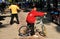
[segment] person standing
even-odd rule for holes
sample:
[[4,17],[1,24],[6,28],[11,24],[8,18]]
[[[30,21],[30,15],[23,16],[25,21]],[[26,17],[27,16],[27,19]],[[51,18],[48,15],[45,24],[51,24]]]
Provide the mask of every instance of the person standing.
[[16,17],[17,21],[17,24],[19,24],[18,15],[18,10],[20,10],[18,6],[14,3],[10,5],[9,8],[11,11],[11,19],[10,23],[12,26],[14,17]]

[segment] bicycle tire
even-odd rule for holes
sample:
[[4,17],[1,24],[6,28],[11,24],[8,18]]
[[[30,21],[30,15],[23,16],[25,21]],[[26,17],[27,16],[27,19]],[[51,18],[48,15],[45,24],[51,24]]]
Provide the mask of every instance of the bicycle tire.
[[[21,26],[18,31],[19,32],[19,36],[29,36],[28,32],[30,32],[28,30],[30,29],[26,26]],[[25,33],[21,33],[21,31],[23,28],[26,28],[26,30],[24,29],[23,32]],[[24,32],[24,30],[25,30],[25,31]]]
[[47,31],[46,33],[46,27],[43,25],[41,34],[42,36],[46,36]]

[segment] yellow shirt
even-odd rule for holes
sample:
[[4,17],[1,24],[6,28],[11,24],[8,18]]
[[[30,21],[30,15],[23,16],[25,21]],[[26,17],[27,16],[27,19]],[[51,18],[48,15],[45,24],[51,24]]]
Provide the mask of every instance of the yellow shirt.
[[19,8],[17,5],[13,5],[9,6],[9,10],[10,8],[12,12],[12,14],[17,14],[18,12],[16,11],[20,9]]

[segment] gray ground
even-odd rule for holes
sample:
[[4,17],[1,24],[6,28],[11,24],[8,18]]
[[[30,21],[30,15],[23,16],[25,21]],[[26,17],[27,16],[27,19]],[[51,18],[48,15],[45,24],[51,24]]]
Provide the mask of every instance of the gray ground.
[[[46,30],[47,34],[46,32],[47,37],[45,37],[39,36],[38,38],[36,37],[30,36],[26,37],[22,37],[18,36],[18,30],[20,26],[25,25],[26,25],[26,23],[25,19],[28,13],[24,12],[21,11],[18,15],[19,17],[20,24],[19,25],[15,23],[12,25],[9,24],[10,21],[10,17],[3,18],[6,19],[1,21],[0,21],[2,24],[0,26],[3,26],[1,27],[0,28],[0,39],[60,39],[60,27],[55,24],[51,22],[49,22],[45,23]],[[39,29],[40,25],[40,24],[36,24],[38,25],[34,25],[37,26]],[[9,15],[11,15],[7,13],[6,16]],[[15,20],[15,19],[14,18],[14,20]]]

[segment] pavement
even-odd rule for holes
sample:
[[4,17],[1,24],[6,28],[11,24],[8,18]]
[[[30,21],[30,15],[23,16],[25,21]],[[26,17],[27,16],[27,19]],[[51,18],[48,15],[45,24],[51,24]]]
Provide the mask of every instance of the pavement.
[[[51,22],[49,22],[47,20],[45,21],[46,23],[44,24],[46,28],[46,31],[47,32],[46,35],[48,35],[45,37],[39,35],[39,37],[27,36],[27,37],[22,37],[18,35],[18,30],[20,26],[22,26],[22,25],[26,25],[26,21],[25,20],[26,20],[26,16],[27,16],[28,12],[24,12],[22,11],[18,13],[19,20],[20,24],[17,24],[15,23],[13,25],[10,25],[10,19],[12,18],[10,16],[11,14],[9,13],[9,14],[4,15],[4,16],[7,16],[3,18],[3,20],[0,21],[0,39],[60,39],[60,27],[57,25]],[[40,26],[40,24],[34,25],[37,26],[38,29],[40,29],[41,26]],[[14,19],[15,20],[15,18]],[[3,15],[2,15],[3,16]]]

